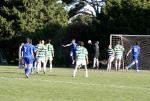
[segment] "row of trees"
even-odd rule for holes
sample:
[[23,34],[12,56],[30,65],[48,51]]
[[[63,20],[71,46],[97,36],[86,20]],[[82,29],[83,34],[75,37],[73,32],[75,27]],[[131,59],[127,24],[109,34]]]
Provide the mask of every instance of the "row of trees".
[[[60,44],[64,39],[68,39],[75,38],[79,40],[85,40],[90,39],[95,40],[99,40],[101,44],[101,49],[105,49],[109,42],[109,36],[111,33],[124,34],[150,34],[150,0],[60,0],[63,2],[58,2],[58,0],[0,0],[0,38],[1,42],[0,43],[0,47],[6,48],[6,46],[14,47],[15,43],[17,48],[19,42],[25,37],[30,37],[35,40],[42,39],[53,38],[55,44]],[[8,41],[10,41],[9,43],[8,45]],[[6,43],[5,45],[4,47],[4,43]]]

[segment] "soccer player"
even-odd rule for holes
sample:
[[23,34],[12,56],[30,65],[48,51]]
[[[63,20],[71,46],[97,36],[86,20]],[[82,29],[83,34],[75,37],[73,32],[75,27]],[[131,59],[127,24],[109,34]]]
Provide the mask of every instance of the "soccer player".
[[50,72],[52,69],[52,62],[54,55],[54,48],[52,44],[51,45],[51,40],[49,38],[47,45],[46,43],[47,51],[47,56],[46,65],[49,60],[49,62]]
[[19,57],[19,69],[22,69],[24,65],[22,59],[22,58],[21,54],[22,56],[21,51],[22,47],[24,44],[25,43],[21,43],[21,46],[20,44],[18,53]]
[[98,70],[99,66],[99,41],[96,41],[94,45],[94,55],[93,64],[93,68],[97,67]]
[[70,56],[72,60],[72,64],[76,63],[75,62],[76,52],[77,47],[77,43],[75,42],[75,38],[74,40],[73,38],[71,43],[66,45],[61,45],[64,47],[68,47],[69,45],[70,49]]
[[113,50],[111,45],[109,45],[108,48],[108,54],[109,58],[108,59],[107,70],[111,70],[111,65],[113,61],[115,58],[115,54],[114,50]]
[[91,40],[88,40],[88,42],[86,46],[86,48],[88,52],[89,64],[88,63],[89,67],[92,67],[93,61],[94,52],[93,45]]
[[25,68],[25,75],[28,79],[29,77],[29,75],[31,71],[33,60],[34,56],[31,44],[30,45],[30,40],[28,37],[26,40],[26,44],[23,45],[21,49],[22,53],[22,59],[24,60]]
[[82,42],[79,42],[79,46],[77,47],[76,56],[76,64],[75,69],[73,73],[73,77],[77,76],[76,75],[77,69],[81,67],[82,66],[86,67],[85,68],[85,73],[86,71],[85,77],[88,77],[88,72],[87,68],[88,60],[88,53],[86,48],[84,47],[82,46],[84,46],[84,42],[80,41]]
[[116,56],[115,64],[116,70],[120,69],[121,63],[121,61],[123,57],[123,53],[125,49],[124,48],[121,44],[120,46],[120,41],[117,42],[119,43],[115,46],[114,51],[115,49],[115,58]]
[[132,51],[132,54],[133,62],[126,67],[126,69],[130,69],[134,64],[136,64],[136,68],[137,72],[141,71],[139,69],[138,58],[140,51],[140,47],[137,41],[135,44],[135,45],[132,46],[132,47],[128,52],[126,56],[128,56]]
[[[41,39],[39,42],[35,47],[35,58],[34,65],[34,69],[37,69],[37,50],[39,45],[41,45]],[[39,66],[40,70],[41,70],[41,64],[39,62],[39,64],[40,68]]]
[[46,67],[47,53],[47,47],[43,44],[45,43],[43,39],[41,42],[42,43],[38,45],[37,50],[37,55],[36,53],[37,57],[36,55],[37,59],[37,73],[39,73],[41,65],[42,62],[43,66],[43,72],[45,75],[46,71]]

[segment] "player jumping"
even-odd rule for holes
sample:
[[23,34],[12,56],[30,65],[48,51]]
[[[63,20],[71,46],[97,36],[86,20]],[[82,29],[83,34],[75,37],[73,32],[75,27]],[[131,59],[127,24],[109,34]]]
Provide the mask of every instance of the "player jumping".
[[72,60],[72,64],[76,63],[75,62],[76,53],[77,43],[75,42],[75,38],[74,40],[73,38],[71,43],[66,45],[62,45],[63,47],[67,47],[70,46],[70,56]]

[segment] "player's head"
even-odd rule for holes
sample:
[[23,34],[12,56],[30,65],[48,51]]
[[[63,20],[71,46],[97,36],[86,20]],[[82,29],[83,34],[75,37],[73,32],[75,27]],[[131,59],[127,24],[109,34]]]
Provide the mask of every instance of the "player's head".
[[30,43],[31,38],[30,40],[30,38],[26,38],[26,43]]
[[48,39],[48,43],[51,43],[51,39]]
[[99,44],[99,41],[95,41],[95,44]]
[[79,44],[80,46],[84,46],[84,42],[82,41],[80,41]]
[[45,41],[43,40],[41,40],[41,44],[44,45]]
[[116,43],[120,45],[121,42],[119,41]]
[[139,42],[137,41],[136,40],[135,45],[139,45]]
[[75,43],[75,39],[72,39],[72,43]]
[[112,47],[111,43],[108,47],[110,50]]
[[30,39],[30,44],[32,44],[32,39]]

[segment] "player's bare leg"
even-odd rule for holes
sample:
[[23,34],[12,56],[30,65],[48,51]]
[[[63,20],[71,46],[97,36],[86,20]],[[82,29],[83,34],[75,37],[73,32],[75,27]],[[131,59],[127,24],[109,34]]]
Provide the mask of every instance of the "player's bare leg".
[[41,62],[37,62],[37,72],[38,74],[41,69]]
[[118,69],[118,60],[115,61],[115,67],[117,71]]
[[43,72],[45,75],[46,71],[46,64],[47,63],[43,62]]
[[87,65],[85,65],[85,77],[88,77],[88,74]]
[[78,66],[76,64],[76,66],[73,73],[73,77],[77,76],[76,75],[77,70]]

